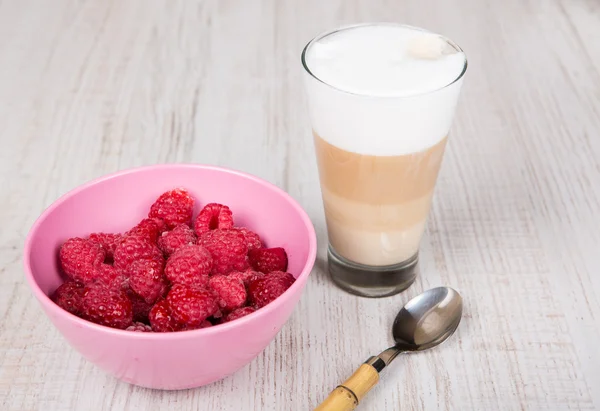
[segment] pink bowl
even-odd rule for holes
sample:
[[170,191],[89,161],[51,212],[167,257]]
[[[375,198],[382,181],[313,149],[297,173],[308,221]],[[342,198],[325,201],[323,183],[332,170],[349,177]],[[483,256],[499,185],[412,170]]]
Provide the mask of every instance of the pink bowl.
[[[300,298],[316,258],[316,235],[310,219],[294,199],[277,187],[256,177],[236,171],[213,166],[180,164],[170,164],[131,169],[97,179],[66,194],[49,207],[34,224],[25,242],[24,264],[27,281],[48,317],[69,343],[87,359],[105,371],[124,381],[146,387],[162,389],[184,389],[205,385],[230,375],[254,359],[271,341],[287,321]],[[146,216],[151,203],[163,192],[179,186],[187,188],[200,204],[219,202],[229,205],[233,212],[236,225],[246,226],[260,234],[267,246],[282,246],[288,251],[289,271],[298,279],[282,296],[256,312],[232,322],[198,330],[172,333],[139,333],[108,328],[80,319],[57,306],[48,297],[62,281],[57,262],[57,249],[66,239],[99,231],[116,232],[124,231]]]

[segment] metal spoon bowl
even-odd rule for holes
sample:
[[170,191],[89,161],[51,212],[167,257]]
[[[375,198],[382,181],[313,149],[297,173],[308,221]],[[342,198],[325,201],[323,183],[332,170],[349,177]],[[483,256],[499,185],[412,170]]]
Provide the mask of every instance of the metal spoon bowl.
[[379,380],[379,373],[393,361],[402,352],[420,352],[437,346],[445,341],[455,332],[462,318],[462,299],[458,292],[448,287],[438,287],[426,291],[410,300],[399,312],[394,321],[391,331],[396,344],[378,355],[370,357],[350,378],[336,388],[314,411],[350,411],[355,409],[366,394]]
[[[392,333],[396,344],[375,357],[371,357],[367,362],[374,366],[379,372],[392,361],[399,353],[406,352],[423,351],[439,345],[448,339],[456,330],[462,317],[462,298],[454,289],[447,287],[438,287],[426,291],[410,300],[397,314],[392,327]],[[383,364],[376,360],[382,360]]]

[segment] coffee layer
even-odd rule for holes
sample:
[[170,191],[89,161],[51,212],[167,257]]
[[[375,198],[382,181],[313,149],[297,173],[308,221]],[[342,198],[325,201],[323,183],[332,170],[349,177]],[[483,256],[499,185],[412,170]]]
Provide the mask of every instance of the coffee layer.
[[427,218],[433,191],[422,197],[414,200],[396,204],[378,205],[353,201],[335,195],[322,186],[322,192],[328,231],[329,241],[338,254],[350,260],[361,264],[375,266],[392,265],[408,260],[417,252]]
[[447,138],[443,138],[440,142],[426,150],[405,155],[391,156],[384,156],[362,155],[343,150],[330,144],[314,132],[314,137],[321,184],[334,194],[357,202],[373,204],[395,204],[413,200],[427,195],[434,187],[441,163]]
[[424,151],[398,156],[379,156],[361,155],[343,150],[331,145],[315,133],[315,143],[329,239],[336,252],[347,259],[361,264],[377,266],[397,264],[407,260],[417,252],[429,211],[437,177],[442,160],[446,139]]

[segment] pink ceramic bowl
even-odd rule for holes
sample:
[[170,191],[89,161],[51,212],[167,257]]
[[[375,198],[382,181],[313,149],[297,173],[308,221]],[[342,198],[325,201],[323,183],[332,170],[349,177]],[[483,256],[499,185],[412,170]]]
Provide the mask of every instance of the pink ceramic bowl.
[[[300,298],[316,258],[316,235],[310,219],[296,201],[279,188],[254,176],[216,166],[173,164],[132,169],[97,179],[66,194],[49,207],[34,224],[25,242],[24,264],[27,281],[48,317],[69,343],[87,359],[105,371],[124,381],[146,387],[164,389],[183,389],[205,385],[230,375],[254,359],[271,341],[287,321]],[[287,250],[289,259],[288,271],[298,278],[296,282],[279,298],[256,312],[232,322],[198,330],[172,333],[143,333],[119,330],[97,325],[79,318],[58,307],[48,297],[62,282],[57,263],[57,249],[66,239],[99,231],[115,232],[124,231],[146,216],[151,203],[163,192],[178,186],[187,188],[200,204],[218,202],[230,205],[237,225],[246,226],[260,234],[267,246],[282,246]]]

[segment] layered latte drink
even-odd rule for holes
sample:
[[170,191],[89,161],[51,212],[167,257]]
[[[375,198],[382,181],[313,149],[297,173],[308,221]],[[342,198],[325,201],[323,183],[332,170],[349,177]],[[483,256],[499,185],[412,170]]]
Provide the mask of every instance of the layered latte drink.
[[418,28],[392,24],[368,24],[342,28],[317,37],[306,46],[302,55],[310,114],[329,238],[329,269],[334,281],[347,290],[363,295],[380,296],[393,294],[407,288],[414,279],[419,247],[427,219],[438,174],[467,64],[465,56],[461,49],[444,37]]

